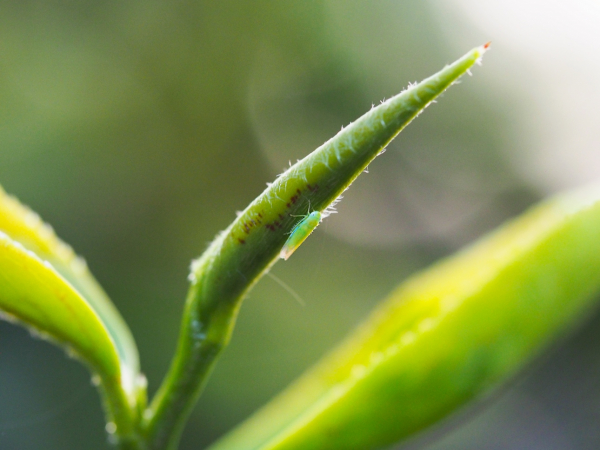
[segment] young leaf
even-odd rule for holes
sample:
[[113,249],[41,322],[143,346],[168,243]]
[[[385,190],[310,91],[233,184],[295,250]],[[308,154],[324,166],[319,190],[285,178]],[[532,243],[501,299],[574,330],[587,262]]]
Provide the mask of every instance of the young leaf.
[[137,351],[129,330],[116,309],[89,273],[84,261],[76,256],[71,248],[58,239],[50,227],[42,222],[36,214],[8,195],[0,187],[0,309],[6,318],[24,325],[37,335],[54,341],[85,362],[96,375],[104,395],[109,421],[113,421],[117,427],[116,434],[123,441],[133,439],[137,402],[144,397],[144,387],[139,385],[139,369]]
[[48,261],[57,272],[76,289],[98,315],[109,333],[117,349],[122,367],[122,375],[124,388],[132,397],[136,395],[135,379],[139,373],[139,358],[136,345],[129,329],[117,309],[90,273],[84,260],[76,255],[70,247],[59,239],[49,225],[43,222],[37,214],[21,204],[17,199],[6,194],[0,186],[0,230],[45,261]]
[[403,283],[356,333],[282,394],[236,430],[209,449],[214,450],[258,449],[262,450],[339,449],[357,450],[380,448],[412,435],[442,418],[468,401],[507,380],[550,343],[580,320],[597,300],[594,296],[600,289],[600,188],[595,186],[547,201],[474,245]]
[[441,93],[478,61],[487,48],[487,44],[471,51],[433,76],[375,107],[284,173],[245,209],[230,226],[216,238],[201,258],[192,264],[191,286],[187,300],[176,355],[164,382],[146,414],[146,438],[150,449],[175,448],[186,418],[197,399],[218,354],[228,343],[242,299],[251,287],[277,259],[297,220],[294,216],[306,214],[309,207],[327,216],[327,209],[399,132]]

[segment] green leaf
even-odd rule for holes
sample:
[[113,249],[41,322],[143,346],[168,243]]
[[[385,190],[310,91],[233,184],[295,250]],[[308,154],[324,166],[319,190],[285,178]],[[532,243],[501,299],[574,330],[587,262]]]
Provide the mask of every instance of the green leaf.
[[59,240],[49,226],[41,221],[39,216],[8,195],[0,187],[0,308],[6,318],[24,325],[37,335],[57,343],[86,363],[94,373],[104,394],[109,419],[117,424],[117,436],[126,440],[133,434],[137,403],[143,396],[144,385],[140,386],[138,355],[132,336],[117,310],[90,274],[84,261],[76,256],[70,247]]
[[596,301],[600,285],[600,187],[595,186],[547,201],[461,252],[403,283],[359,329],[336,350],[247,422],[213,446],[211,450],[373,449],[385,446],[407,437],[438,421],[465,403],[507,380],[552,342],[579,321]]
[[168,374],[146,414],[145,431],[149,449],[175,448],[185,421],[197,399],[217,357],[229,341],[243,297],[258,279],[278,260],[281,250],[298,220],[295,216],[306,214],[309,208],[327,215],[328,209],[340,195],[397,134],[440,94],[479,60],[488,45],[472,50],[460,59],[429,78],[375,107],[284,173],[247,207],[231,225],[215,239],[206,252],[192,265],[191,282],[176,354]]

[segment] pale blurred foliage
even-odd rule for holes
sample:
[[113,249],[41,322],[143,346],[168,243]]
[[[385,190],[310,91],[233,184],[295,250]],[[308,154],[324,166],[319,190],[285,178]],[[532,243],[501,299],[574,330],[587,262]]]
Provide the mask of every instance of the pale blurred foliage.
[[[475,46],[493,40],[485,61],[412,124],[349,190],[337,210],[287,263],[277,265],[273,272],[296,290],[307,304],[304,308],[268,278],[258,284],[243,307],[233,341],[216,370],[184,436],[181,449],[199,449],[255,410],[331,347],[403,278],[522,211],[544,194],[595,179],[600,168],[598,147],[598,7],[592,2],[474,1],[347,1],[273,2],[67,2],[11,1],[0,3],[0,184],[38,211],[83,256],[130,324],[139,345],[144,369],[154,392],[165,370],[174,348],[190,260],[289,163],[305,155],[380,100],[429,75]],[[414,448],[445,449],[598,448],[600,345],[595,319],[568,345],[485,409],[451,421],[453,431],[413,441]],[[34,341],[14,326],[0,325],[0,449],[107,449],[99,403],[86,370],[47,344]]]

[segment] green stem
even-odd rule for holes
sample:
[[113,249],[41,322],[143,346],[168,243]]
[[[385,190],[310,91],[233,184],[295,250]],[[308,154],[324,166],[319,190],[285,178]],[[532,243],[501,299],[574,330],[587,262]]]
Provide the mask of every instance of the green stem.
[[203,387],[221,350],[227,345],[235,322],[235,312],[240,307],[232,302],[228,305],[207,302],[197,305],[194,300],[201,294],[197,285],[193,285],[189,293],[184,316],[188,319],[183,322],[177,349],[170,369],[146,414],[145,437],[149,449],[175,449],[187,418],[201,393]]
[[400,131],[440,94],[479,60],[488,45],[473,50],[435,75],[408,89],[371,110],[283,174],[271,185],[223,232],[213,242],[201,258],[193,263],[191,276],[192,284],[188,295],[176,354],[167,376],[145,415],[144,434],[148,450],[175,450],[186,420],[199,396],[218,355],[228,344],[243,297],[269,267],[277,261],[280,251],[297,219],[291,216],[306,213],[309,203],[312,210],[325,211]]
[[143,450],[143,443],[138,430],[139,422],[139,414],[123,389],[120,382],[120,377],[110,377],[106,376],[101,378],[101,382],[99,388],[104,404],[104,408],[106,413],[107,429],[111,440],[119,450]]

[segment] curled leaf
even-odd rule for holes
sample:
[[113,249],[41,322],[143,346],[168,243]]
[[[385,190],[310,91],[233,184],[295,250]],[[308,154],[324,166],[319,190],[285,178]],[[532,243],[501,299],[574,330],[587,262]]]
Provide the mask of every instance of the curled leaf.
[[8,195],[0,187],[0,309],[6,318],[24,325],[37,335],[58,343],[87,364],[94,373],[104,393],[110,420],[114,420],[120,427],[116,433],[123,439],[133,432],[135,411],[144,387],[139,385],[139,366],[137,352],[132,336],[117,310],[90,274],[84,261],[76,256],[71,248],[58,239],[51,228],[40,220],[39,216]]

